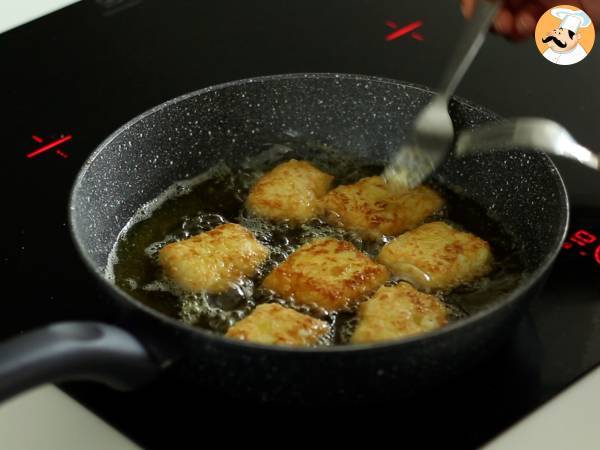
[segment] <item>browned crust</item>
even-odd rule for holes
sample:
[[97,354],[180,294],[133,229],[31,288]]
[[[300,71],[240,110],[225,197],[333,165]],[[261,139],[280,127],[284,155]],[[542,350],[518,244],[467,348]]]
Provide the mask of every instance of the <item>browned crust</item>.
[[245,204],[250,212],[255,215],[278,221],[288,220],[294,222],[302,223],[317,216],[319,208],[319,200],[329,189],[334,177],[320,170],[306,161],[298,161],[293,159],[279,165],[261,177],[251,189]]
[[159,262],[166,276],[172,280],[184,290],[195,292],[205,291],[211,293],[223,292],[229,288],[230,283],[234,282],[244,276],[251,276],[255,274],[257,267],[267,259],[269,251],[266,247],[259,243],[251,232],[240,225],[230,223],[219,226],[210,231],[198,234],[188,239],[168,244],[159,251]]
[[360,343],[380,341],[400,338],[429,331],[446,325],[448,321],[446,307],[437,297],[420,292],[407,283],[400,283],[395,286],[380,288],[373,297],[359,306],[358,313],[359,322],[351,339],[352,343]]
[[226,336],[237,339],[268,344],[283,345],[306,346],[315,345],[319,339],[326,335],[330,329],[329,325],[324,321],[314,318],[277,304],[264,304],[258,306],[249,316],[236,323],[227,331]]
[[394,236],[419,225],[428,217],[442,208],[444,202],[437,192],[426,186],[420,186],[414,189],[398,194],[390,191],[381,177],[376,176],[361,179],[355,184],[338,186],[321,199],[321,214],[326,221],[335,226],[340,226],[360,233],[363,237],[376,239],[383,235]]
[[472,281],[491,272],[493,265],[493,258],[489,243],[473,234],[458,230],[443,222],[438,221],[425,224],[400,236],[384,246],[379,253],[378,260],[385,265],[396,275],[402,275],[401,264],[407,264],[412,265],[431,277],[428,286],[418,286],[425,290],[449,290],[461,284]]
[[295,302],[302,304],[315,304],[328,310],[333,311],[346,308],[374,290],[389,279],[389,273],[385,267],[374,262],[367,256],[354,247],[351,243],[330,238],[323,238],[311,242],[301,247],[267,276],[263,282],[263,287],[272,290],[284,298],[293,298]]

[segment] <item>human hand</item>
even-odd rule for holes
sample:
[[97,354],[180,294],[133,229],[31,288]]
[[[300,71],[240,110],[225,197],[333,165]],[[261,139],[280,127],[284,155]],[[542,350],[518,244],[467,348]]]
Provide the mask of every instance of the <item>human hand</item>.
[[[564,0],[504,0],[503,5],[495,19],[493,27],[494,31],[511,39],[515,40],[519,40],[531,37],[534,33],[537,22],[544,12],[554,6],[565,4]],[[596,25],[600,22],[600,1],[596,0],[570,0],[568,4],[579,8],[585,11]],[[464,15],[468,20],[472,17],[476,8],[477,0],[461,0],[461,9]]]

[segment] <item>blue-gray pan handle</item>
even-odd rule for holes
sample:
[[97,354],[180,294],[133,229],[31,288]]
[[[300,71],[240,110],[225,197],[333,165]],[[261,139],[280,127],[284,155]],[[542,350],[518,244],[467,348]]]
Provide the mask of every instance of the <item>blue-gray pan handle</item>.
[[141,343],[133,336],[127,332],[114,326],[95,322],[63,322],[41,328],[11,339],[0,344],[0,401],[30,388],[44,383],[74,380],[87,380],[100,382],[120,390],[127,390],[144,385],[156,378],[160,371],[159,363],[155,362]]

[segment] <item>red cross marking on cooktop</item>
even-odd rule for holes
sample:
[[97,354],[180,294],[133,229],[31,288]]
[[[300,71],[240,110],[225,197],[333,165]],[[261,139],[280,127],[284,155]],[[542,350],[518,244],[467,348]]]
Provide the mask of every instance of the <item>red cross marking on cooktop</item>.
[[395,40],[410,33],[410,37],[416,40],[420,41],[424,41],[424,36],[415,30],[419,28],[423,25],[423,21],[419,20],[415,21],[404,26],[399,28],[397,23],[390,20],[385,21],[386,26],[394,30],[385,36],[385,41],[390,41]]
[[[71,140],[73,135],[67,135],[52,141],[26,154],[26,158],[32,158],[49,150],[54,149],[55,153],[62,157],[66,159],[70,156],[65,152],[57,148],[59,145]],[[34,134],[31,138],[36,142],[41,144],[45,142],[42,138]]]

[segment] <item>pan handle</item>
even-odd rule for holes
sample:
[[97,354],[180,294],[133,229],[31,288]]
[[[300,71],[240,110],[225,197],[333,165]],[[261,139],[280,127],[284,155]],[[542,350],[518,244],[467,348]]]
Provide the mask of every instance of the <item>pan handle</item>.
[[113,326],[96,322],[62,322],[34,330],[0,344],[0,402],[27,389],[43,383],[73,380],[88,380],[101,382],[119,390],[127,390],[141,386],[155,379],[160,371],[159,363],[154,361],[142,344],[128,332]]
[[523,149],[536,150],[573,159],[593,169],[600,170],[600,157],[585,147],[579,144],[563,126],[551,120],[543,118],[524,117],[510,119],[480,126],[471,130],[462,131],[458,136],[454,152],[458,157],[477,152],[483,152],[500,150]]

